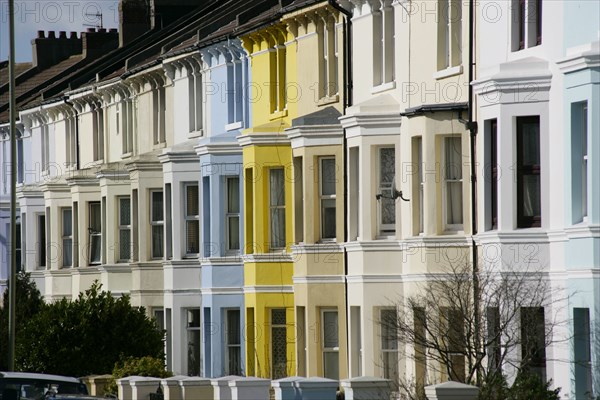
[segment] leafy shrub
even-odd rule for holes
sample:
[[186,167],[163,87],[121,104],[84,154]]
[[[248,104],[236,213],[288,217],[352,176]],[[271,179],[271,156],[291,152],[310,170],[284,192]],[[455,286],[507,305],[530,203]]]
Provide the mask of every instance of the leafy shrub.
[[107,388],[107,392],[116,395],[118,391],[116,381],[118,379],[130,376],[141,376],[162,378],[166,378],[172,376],[171,372],[166,370],[165,367],[164,361],[165,360],[149,356],[136,358],[134,357],[126,357],[116,363],[112,371],[113,378]]
[[513,385],[509,387],[504,376],[500,374],[489,375],[480,389],[479,400],[559,400],[561,388],[553,389],[550,388],[552,381],[543,381],[539,376],[521,371],[517,376]]

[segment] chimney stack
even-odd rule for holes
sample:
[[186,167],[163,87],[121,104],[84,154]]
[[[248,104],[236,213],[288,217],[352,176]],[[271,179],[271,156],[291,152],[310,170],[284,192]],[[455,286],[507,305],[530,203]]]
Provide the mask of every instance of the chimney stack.
[[146,32],[151,29],[150,16],[150,11],[147,0],[120,0],[119,5],[119,46],[121,47],[131,42]]
[[49,31],[46,36],[45,31],[38,31],[37,38],[32,40],[32,52],[33,64],[40,69],[44,69],[56,64],[61,61],[68,58],[73,55],[80,54],[82,50],[82,41],[75,36],[67,37],[66,32],[60,32],[57,38],[55,31]]
[[98,29],[97,32],[94,28],[90,28],[85,32],[81,34],[82,38],[83,54],[84,58],[94,58],[99,57],[117,48],[119,44],[119,36],[118,31],[111,29],[108,33],[106,29]]

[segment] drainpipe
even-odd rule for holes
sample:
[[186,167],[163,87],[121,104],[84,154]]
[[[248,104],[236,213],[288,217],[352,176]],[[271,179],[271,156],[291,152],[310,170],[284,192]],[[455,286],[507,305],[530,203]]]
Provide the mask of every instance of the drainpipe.
[[[328,0],[329,5],[344,15],[343,28],[344,32],[343,39],[344,56],[343,59],[344,87],[343,91],[344,95],[343,112],[345,116],[347,108],[352,105],[353,80],[352,75],[352,13],[340,5],[334,0]],[[343,132],[343,165],[344,203],[343,207],[344,223],[344,235],[343,240],[344,244],[348,242],[348,216],[347,214],[348,208],[347,204],[348,200],[348,176],[347,145],[346,130],[344,127]],[[346,319],[346,338],[347,356],[349,359],[350,349],[350,326],[349,328],[350,314],[348,296],[348,284],[347,280],[348,272],[348,254],[345,244],[343,248],[344,270],[344,283],[345,297]],[[352,376],[349,364],[348,377]]]
[[[478,273],[479,273],[478,258],[478,251],[475,238],[477,231],[477,193],[476,146],[477,122],[473,120],[474,112],[474,103],[472,82],[474,81],[474,12],[475,4],[474,0],[469,0],[469,64],[468,79],[469,83],[468,94],[468,115],[467,128],[470,133],[471,202],[471,231],[472,259],[474,316],[475,340],[477,352],[479,352],[481,340],[480,334],[481,320],[479,298],[480,291]],[[479,386],[481,379],[480,369],[477,367],[476,380],[476,385]]]
[[75,131],[76,153],[75,155],[76,159],[76,170],[80,170],[80,159],[79,152],[80,154],[79,135],[79,113],[76,108],[74,104],[70,101],[69,101],[67,96],[64,96],[63,99],[64,103],[72,107],[75,112]]

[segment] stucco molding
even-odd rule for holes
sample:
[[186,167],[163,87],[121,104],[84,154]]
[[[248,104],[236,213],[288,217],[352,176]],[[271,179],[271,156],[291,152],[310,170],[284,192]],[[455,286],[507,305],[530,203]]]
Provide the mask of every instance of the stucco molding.
[[238,287],[207,287],[205,288],[201,288],[201,291],[202,295],[243,295],[244,291],[242,288]]
[[384,240],[368,241],[360,241],[348,242],[343,245],[349,253],[352,252],[399,252],[404,251],[405,247],[400,240],[396,240],[382,239]]
[[314,275],[312,276],[295,276],[292,278],[294,284],[327,284],[325,285],[334,284],[343,284],[345,281],[345,277],[342,275]]
[[194,149],[197,155],[199,156],[211,154],[216,155],[238,155],[242,154],[242,149],[238,143],[226,142],[216,142],[214,143],[207,143],[195,146]]
[[498,232],[490,232],[480,233],[475,237],[483,244],[515,244],[528,243],[547,244],[551,242],[548,232],[541,229],[534,228],[530,229],[526,229],[514,231]]
[[309,254],[321,254],[338,253],[342,253],[344,248],[343,244],[333,243],[324,243],[308,244],[302,243],[295,245],[291,246],[292,252],[295,259],[298,255]]
[[288,263],[293,261],[292,255],[288,253],[277,253],[267,253],[247,254],[243,255],[242,258],[244,263]]
[[292,149],[304,147],[343,145],[343,131],[340,125],[321,125],[319,126],[302,126],[286,129],[287,136],[290,140]]
[[254,286],[244,286],[243,290],[244,294],[249,293],[293,293],[293,285],[256,285]]
[[252,134],[241,135],[237,137],[239,145],[242,147],[250,146],[254,146],[285,145],[290,144],[290,140],[288,139],[287,135],[279,133],[250,133]]
[[600,68],[600,40],[583,45],[567,49],[567,57],[557,61],[557,64],[560,70],[565,74],[571,73],[585,69]]
[[219,257],[214,257],[202,258],[200,261],[202,266],[213,267],[240,267],[243,262],[242,258],[243,257],[239,255],[235,256],[231,256]]
[[600,225],[595,225],[579,224],[566,228],[565,231],[566,236],[570,239],[581,238],[600,238]]

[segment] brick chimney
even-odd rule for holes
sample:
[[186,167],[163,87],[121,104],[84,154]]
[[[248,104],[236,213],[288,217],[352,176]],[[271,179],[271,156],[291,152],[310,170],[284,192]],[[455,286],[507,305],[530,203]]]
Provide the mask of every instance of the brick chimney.
[[99,57],[118,47],[119,43],[119,32],[115,29],[106,30],[101,28],[97,30],[93,28],[88,28],[87,31],[81,34],[83,47],[83,54],[84,58],[94,58]]
[[46,37],[45,31],[38,31],[37,37],[31,41],[32,47],[33,64],[40,69],[45,69],[62,61],[73,55],[80,54],[82,50],[82,42],[73,31],[68,38],[66,32],[62,31],[57,34],[53,31],[49,31]]
[[120,0],[119,5],[119,47],[131,42],[143,34],[151,28],[149,1],[147,0]]

